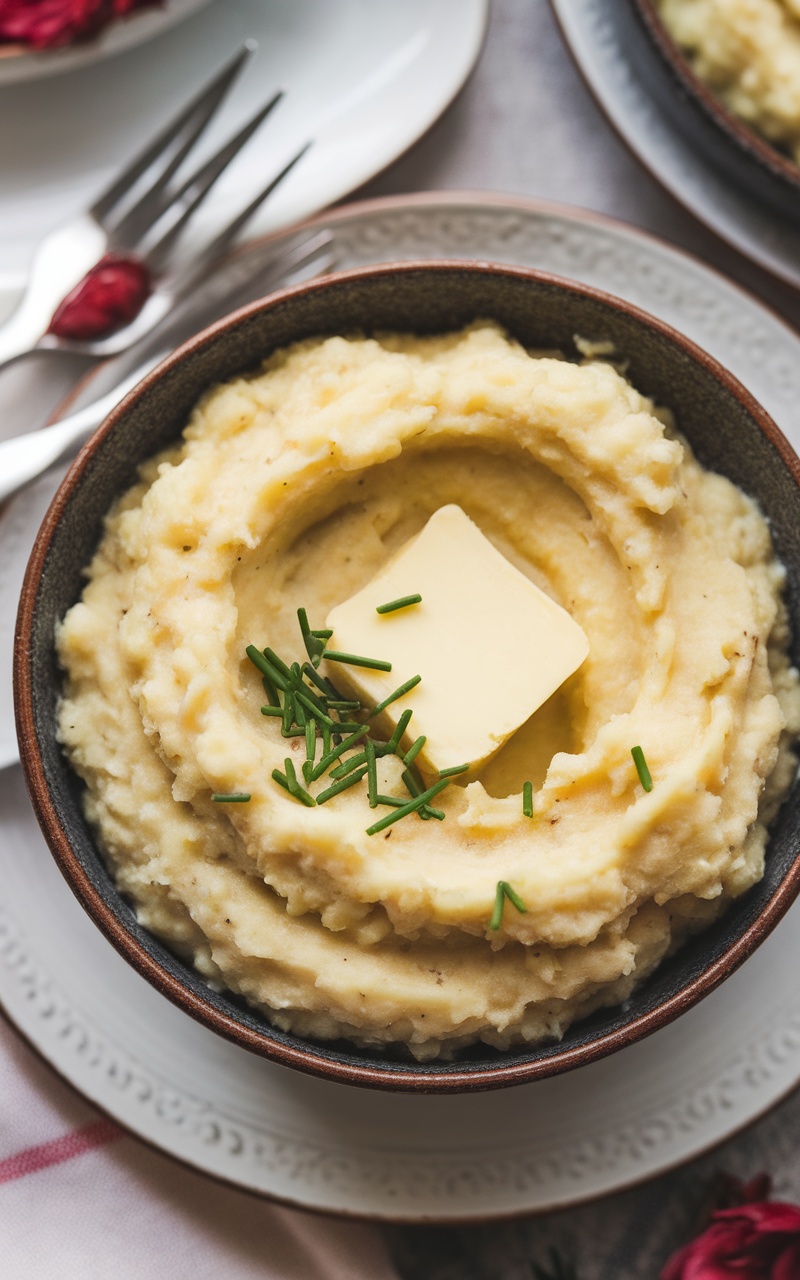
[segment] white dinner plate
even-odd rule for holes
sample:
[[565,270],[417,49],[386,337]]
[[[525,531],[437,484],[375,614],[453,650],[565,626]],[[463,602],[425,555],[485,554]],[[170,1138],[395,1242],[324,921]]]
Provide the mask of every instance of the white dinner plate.
[[[271,1064],[219,1038],[171,1005],[122,960],[76,903],[42,842],[28,803],[19,768],[0,774],[0,1001],[8,1016],[63,1077],[129,1129],[196,1168],[256,1192],[309,1208],[394,1220],[431,1221],[509,1215],[573,1204],[645,1179],[710,1147],[763,1113],[800,1082],[800,903],[750,960],[708,999],[648,1039],[592,1065],[553,1079],[492,1093],[450,1097],[393,1095],[326,1083]],[[441,194],[355,204],[314,220],[332,229],[341,268],[399,258],[457,257],[502,260],[568,275],[623,296],[680,328],[733,370],[770,411],[793,442],[800,442],[800,337],[752,297],[684,253],[622,224],[584,213],[508,198]],[[55,482],[52,476],[13,502],[0,521],[0,619],[6,648],[22,565]],[[99,374],[93,394],[112,373]]]
[[569,47],[587,83],[612,124],[637,157],[677,200],[721,237],[758,264],[796,287],[800,287],[800,229],[759,201],[749,196],[728,177],[710,166],[700,151],[695,151],[651,97],[648,86],[627,54],[622,10],[628,7],[625,0],[550,0]]
[[126,18],[116,20],[93,39],[70,46],[37,52],[0,45],[0,86],[62,73],[82,68],[92,63],[133,48],[164,32],[207,4],[210,0],[166,0],[160,8],[137,10]]
[[80,73],[0,87],[0,272],[23,273],[38,241],[54,226],[89,205],[112,177],[246,39],[255,38],[259,49],[238,80],[197,154],[208,155],[281,87],[286,95],[227,171],[192,222],[191,238],[206,239],[237,211],[310,139],[315,145],[252,221],[253,234],[276,229],[321,209],[361,185],[401,154],[434,122],[462,86],[480,51],[487,21],[487,0],[248,0],[219,0],[147,45],[83,68]]

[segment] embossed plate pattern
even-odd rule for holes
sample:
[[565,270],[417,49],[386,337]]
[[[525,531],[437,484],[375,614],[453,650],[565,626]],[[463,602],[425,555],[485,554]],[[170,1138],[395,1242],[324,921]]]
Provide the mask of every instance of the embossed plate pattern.
[[[799,904],[749,962],[704,1003],[646,1041],[578,1072],[495,1094],[453,1097],[396,1096],[355,1090],[292,1073],[234,1048],[174,1009],[121,960],[81,911],[58,874],[34,825],[18,769],[0,775],[0,1000],[7,1014],[63,1076],[129,1128],[197,1168],[263,1194],[315,1209],[392,1219],[453,1220],[508,1215],[578,1202],[645,1178],[704,1150],[761,1114],[800,1081],[800,991],[793,977],[800,962]],[[701,264],[630,228],[588,215],[509,199],[447,194],[351,205],[317,221],[334,229],[339,265],[436,256],[490,258],[542,267],[614,291],[673,323],[727,364],[763,402],[795,444],[800,440],[800,338],[759,303]],[[0,520],[0,621],[7,628],[21,565],[54,480],[46,479],[33,494],[17,500]]]

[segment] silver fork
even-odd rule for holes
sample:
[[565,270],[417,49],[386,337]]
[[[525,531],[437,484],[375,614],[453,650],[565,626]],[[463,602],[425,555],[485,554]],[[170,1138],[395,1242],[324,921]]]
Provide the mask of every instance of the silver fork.
[[71,457],[113,408],[173,349],[192,334],[227,312],[276,288],[328,271],[334,264],[331,233],[322,231],[278,251],[268,244],[256,244],[236,253],[217,269],[198,291],[155,329],[137,354],[136,369],[124,374],[111,390],[85,407],[47,427],[0,442],[0,502],[5,500],[53,466]]
[[[148,334],[224,255],[247,220],[308,149],[304,147],[259,193],[230,225],[188,265],[174,262],[173,252],[183,229],[227,167],[283,95],[277,92],[238,132],[207,161],[174,188],[170,182],[216,112],[256,45],[249,40],[215,77],[125,169],[87,211],[44,238],[35,257],[26,291],[16,311],[0,330],[0,368],[32,352],[47,350],[69,351],[100,358],[119,353]],[[152,281],[152,292],[135,318],[109,336],[93,340],[75,341],[46,332],[56,307],[107,253],[131,257],[145,265]]]

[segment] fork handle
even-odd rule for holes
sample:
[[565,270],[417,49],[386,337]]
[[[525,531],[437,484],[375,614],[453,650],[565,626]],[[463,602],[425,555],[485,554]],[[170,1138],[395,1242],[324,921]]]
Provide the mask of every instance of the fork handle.
[[107,394],[76,412],[48,427],[5,440],[0,442],[0,502],[5,501],[52,467],[72,456],[80,446],[119,402],[167,353],[163,351],[146,361]]

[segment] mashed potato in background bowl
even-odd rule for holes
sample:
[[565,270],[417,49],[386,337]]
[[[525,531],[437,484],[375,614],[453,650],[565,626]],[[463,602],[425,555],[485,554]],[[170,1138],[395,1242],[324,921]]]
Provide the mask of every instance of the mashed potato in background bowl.
[[646,85],[656,104],[696,150],[751,197],[759,200],[796,222],[800,216],[800,166],[796,163],[800,138],[800,20],[795,0],[624,0],[619,13],[624,27],[626,55],[635,75]]
[[[796,891],[794,803],[775,815],[794,774],[789,742],[800,722],[779,558],[789,566],[791,613],[797,501],[794,457],[761,410],[701,352],[629,307],[584,288],[513,269],[441,264],[377,269],[291,291],[219,325],[175,356],[117,413],[67,478],[32,566],[23,603],[17,698],[38,740],[22,747],[40,819],[72,886],[124,953],[173,998],[216,1028],[277,1059],[353,1082],[411,1088],[490,1087],[576,1065],[646,1033],[714,986],[775,922]],[[329,609],[361,588],[436,509],[459,503],[497,548],[576,617],[590,640],[587,662],[483,769],[441,792],[442,822],[410,816],[375,835],[363,786],[306,808],[272,780],[288,749],[275,720],[262,718],[259,674],[244,655],[248,643],[296,657],[299,605],[320,625]],[[715,469],[738,471],[774,523],[775,551],[763,515],[730,481],[699,466],[680,432]],[[526,906],[489,925],[497,881],[508,881]],[[592,356],[574,336],[610,344],[630,375]],[[643,790],[629,749],[644,743],[654,788]],[[402,761],[383,758],[381,788],[397,790]],[[89,790],[82,792],[51,738],[57,732]],[[199,393],[219,383],[192,413],[184,445],[171,446]],[[82,600],[79,582],[115,498]],[[63,701],[52,641],[54,625],[68,679]],[[519,789],[534,775],[533,816],[523,813]],[[133,464],[169,444],[131,488]],[[248,803],[219,805],[218,793],[249,794]],[[637,387],[676,411],[674,425]],[[144,427],[136,460],[124,452]],[[120,890],[106,876],[98,842]]]

